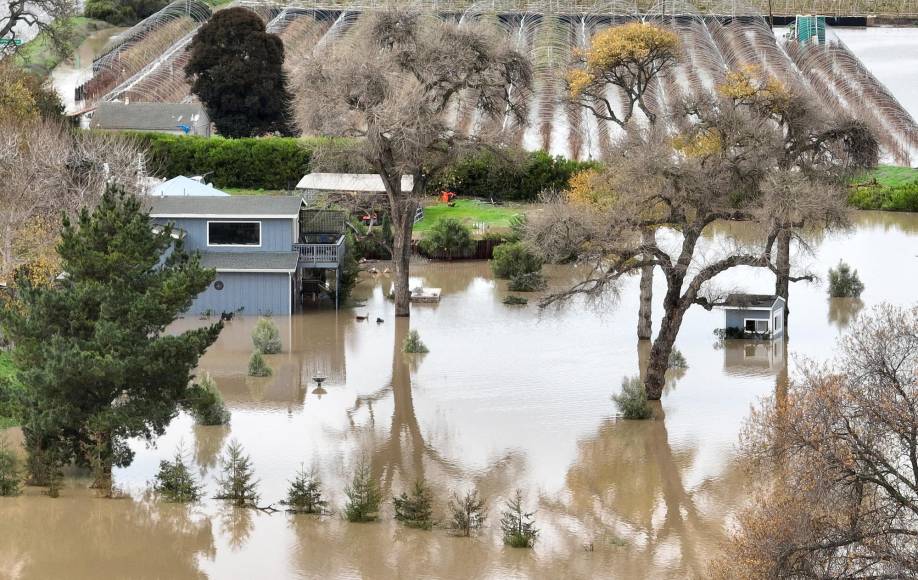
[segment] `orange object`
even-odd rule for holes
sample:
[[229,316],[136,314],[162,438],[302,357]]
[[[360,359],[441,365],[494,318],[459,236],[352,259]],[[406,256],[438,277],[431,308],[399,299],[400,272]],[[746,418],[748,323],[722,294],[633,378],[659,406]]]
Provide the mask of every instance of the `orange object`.
[[454,200],[456,196],[455,192],[446,191],[442,191],[440,195],[440,201],[444,203],[448,203]]

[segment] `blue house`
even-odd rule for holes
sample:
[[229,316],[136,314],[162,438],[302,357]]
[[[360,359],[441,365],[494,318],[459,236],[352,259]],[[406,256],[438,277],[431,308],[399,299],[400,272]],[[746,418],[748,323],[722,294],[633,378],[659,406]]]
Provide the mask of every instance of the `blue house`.
[[[204,267],[216,269],[217,275],[211,286],[196,298],[190,310],[190,314],[237,312],[248,315],[290,315],[301,307],[307,284],[336,295],[338,274],[345,252],[343,213],[308,209],[302,198],[289,196],[165,196],[149,198],[150,216],[155,223],[173,225],[188,251],[199,251]],[[327,280],[333,272],[335,283],[333,288]]]
[[775,339],[782,337],[784,333],[783,317],[785,304],[784,298],[774,295],[742,294],[730,294],[721,307],[724,311],[725,315],[724,329],[728,338],[752,338]]

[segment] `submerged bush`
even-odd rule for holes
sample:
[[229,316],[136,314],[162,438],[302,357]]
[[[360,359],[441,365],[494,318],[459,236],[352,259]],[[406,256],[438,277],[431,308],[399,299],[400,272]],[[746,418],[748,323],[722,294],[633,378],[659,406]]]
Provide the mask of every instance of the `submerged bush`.
[[266,318],[260,318],[255,327],[252,334],[252,338],[255,349],[264,354],[276,354],[281,352],[282,347],[279,330],[273,320]]
[[245,507],[254,505],[259,499],[257,488],[259,482],[255,477],[250,457],[246,454],[238,441],[234,440],[229,443],[225,453],[221,458],[221,473],[218,477],[218,492],[214,499],[231,500],[236,507]]
[[513,242],[499,245],[494,250],[491,262],[492,271],[497,278],[510,279],[517,276],[539,272],[542,266],[542,260],[525,246],[523,242]]
[[688,367],[687,361],[683,354],[678,349],[674,347],[671,352],[669,357],[668,364],[668,369],[687,369]]
[[272,370],[267,364],[261,352],[256,349],[251,356],[248,365],[248,375],[254,377],[268,377],[272,375]]
[[344,512],[347,520],[351,522],[369,522],[377,519],[381,496],[377,480],[372,477],[369,465],[365,462],[361,462],[356,468],[351,482],[345,489],[347,499]]
[[448,218],[436,222],[420,243],[420,249],[432,257],[449,259],[465,257],[471,254],[475,246],[471,229],[455,218]]
[[18,458],[8,446],[5,438],[0,438],[0,496],[15,496],[19,494],[21,490],[21,476]]
[[224,425],[230,422],[231,415],[214,380],[209,373],[204,373],[198,383],[194,386],[192,399],[190,405],[190,411],[198,424],[203,426]]
[[500,522],[504,544],[516,548],[531,548],[534,544],[539,532],[535,525],[534,512],[526,512],[522,505],[522,490],[516,490],[515,495],[508,500]]
[[432,511],[432,495],[430,489],[422,479],[415,482],[410,495],[404,491],[400,496],[393,498],[396,519],[408,527],[428,530],[433,526]]
[[480,528],[487,516],[485,505],[485,501],[480,497],[477,489],[467,491],[462,497],[458,493],[454,493],[449,503],[449,508],[451,515],[450,527],[457,535],[470,536],[472,531]]
[[182,447],[177,450],[172,461],[166,460],[161,461],[159,470],[154,479],[154,490],[163,499],[168,502],[181,503],[194,502],[200,499],[202,487],[196,480],[186,464]]
[[836,269],[829,269],[829,286],[828,290],[831,297],[836,298],[859,298],[864,289],[864,285],[859,278],[857,271],[851,269],[849,265],[844,262],[840,261]]
[[288,507],[288,512],[304,514],[319,514],[324,513],[327,502],[323,499],[321,481],[316,471],[306,472],[302,465],[288,488],[286,499],[279,502]]
[[520,292],[532,292],[542,290],[547,287],[547,281],[541,273],[534,272],[532,273],[514,275],[510,280],[508,287],[509,291]]
[[525,305],[529,303],[527,298],[514,295],[508,295],[502,300],[503,304],[508,305]]
[[411,330],[403,342],[403,352],[417,354],[421,354],[429,352],[429,350],[421,340],[417,330]]
[[643,382],[638,376],[623,379],[621,393],[612,396],[613,400],[624,418],[638,420],[647,419],[652,416],[652,411],[648,403],[645,387]]

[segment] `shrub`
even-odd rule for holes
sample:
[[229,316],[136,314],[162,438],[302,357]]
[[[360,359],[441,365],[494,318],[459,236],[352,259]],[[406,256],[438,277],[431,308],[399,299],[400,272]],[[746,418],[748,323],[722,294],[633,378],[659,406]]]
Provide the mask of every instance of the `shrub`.
[[509,291],[520,292],[532,292],[542,290],[547,287],[547,279],[540,273],[534,272],[532,273],[519,274],[511,277],[508,287]]
[[860,209],[871,210],[903,211],[918,212],[918,180],[912,182],[886,186],[880,185],[858,188],[851,193],[848,200],[849,204]]
[[829,269],[829,286],[828,291],[830,296],[834,298],[858,298],[864,289],[864,285],[861,281],[856,270],[852,270],[848,264],[840,261],[836,269]]
[[281,352],[282,347],[279,330],[275,323],[270,318],[260,318],[256,324],[252,334],[252,339],[255,349],[264,354],[276,354]]
[[414,354],[421,354],[429,352],[429,350],[421,340],[417,330],[411,330],[403,343],[403,352]]
[[648,402],[645,387],[642,380],[638,377],[626,378],[622,380],[622,389],[620,394],[613,395],[612,397],[622,416],[626,419],[630,419],[641,420],[650,418],[653,414]]
[[500,522],[504,543],[515,548],[531,548],[537,538],[539,532],[535,525],[535,521],[533,517],[534,512],[525,512],[522,503],[522,494],[521,490],[516,490],[515,495],[508,500]]
[[327,503],[323,498],[320,479],[316,471],[306,472],[302,465],[289,486],[286,499],[280,503],[287,506],[289,512],[305,514],[319,514],[324,513]]
[[5,438],[0,438],[0,496],[15,496],[19,494],[21,490],[21,476],[18,459],[11,449],[10,450]]
[[161,498],[168,502],[181,503],[194,502],[200,500],[202,487],[195,479],[185,462],[183,449],[179,447],[172,461],[166,460],[161,461],[159,470],[155,477],[154,484],[154,491],[159,494]]
[[251,355],[248,365],[248,375],[254,377],[268,377],[272,375],[272,369],[267,364],[261,352],[256,350]]
[[399,496],[393,498],[395,513],[395,519],[401,522],[408,527],[428,530],[433,526],[432,514],[432,502],[431,491],[424,481],[418,479],[415,483],[410,495],[404,492]]
[[245,507],[254,505],[259,499],[257,492],[258,481],[255,476],[250,457],[244,453],[242,446],[234,439],[229,444],[225,453],[221,458],[221,473],[218,477],[218,492],[214,499],[231,500],[236,507]]
[[367,522],[376,520],[381,500],[381,496],[377,481],[372,477],[369,465],[365,462],[361,462],[355,470],[351,484],[345,488],[345,494],[348,498],[344,510],[347,520],[351,522]]
[[503,304],[508,305],[525,305],[529,303],[527,298],[514,295],[507,295],[503,300]]
[[479,495],[478,490],[469,490],[462,496],[455,492],[449,503],[449,509],[451,513],[451,518],[450,527],[455,533],[465,536],[470,536],[472,530],[476,530],[480,528],[487,516],[485,506],[485,502]]
[[225,404],[222,396],[209,372],[204,374],[193,390],[193,397],[190,404],[190,411],[198,424],[206,426],[223,425],[229,423],[231,415]]
[[420,248],[431,257],[451,259],[469,256],[474,249],[475,243],[472,237],[471,229],[455,218],[448,218],[439,221],[430,229],[426,236],[420,243]]
[[160,10],[168,4],[170,0],[86,0],[83,13],[88,18],[101,20],[117,26],[130,26]]
[[542,260],[528,249],[522,242],[503,243],[494,249],[491,265],[493,273],[497,278],[508,279],[524,274],[539,272],[542,266]]
[[668,369],[687,369],[688,367],[687,361],[683,354],[678,349],[674,347],[671,352],[669,357],[668,364]]

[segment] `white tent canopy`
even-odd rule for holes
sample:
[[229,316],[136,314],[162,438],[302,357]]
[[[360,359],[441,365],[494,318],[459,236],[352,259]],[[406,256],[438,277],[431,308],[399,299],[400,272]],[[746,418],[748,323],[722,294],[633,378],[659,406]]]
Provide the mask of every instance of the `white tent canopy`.
[[229,194],[215,188],[211,185],[183,176],[178,176],[154,186],[148,190],[148,195],[160,197],[169,196],[228,196]]
[[[365,193],[384,193],[385,189],[382,178],[377,174],[318,173],[311,173],[304,176],[297,185],[298,189],[321,191]],[[402,191],[411,191],[413,187],[413,177],[409,175],[402,175],[401,184]]]

